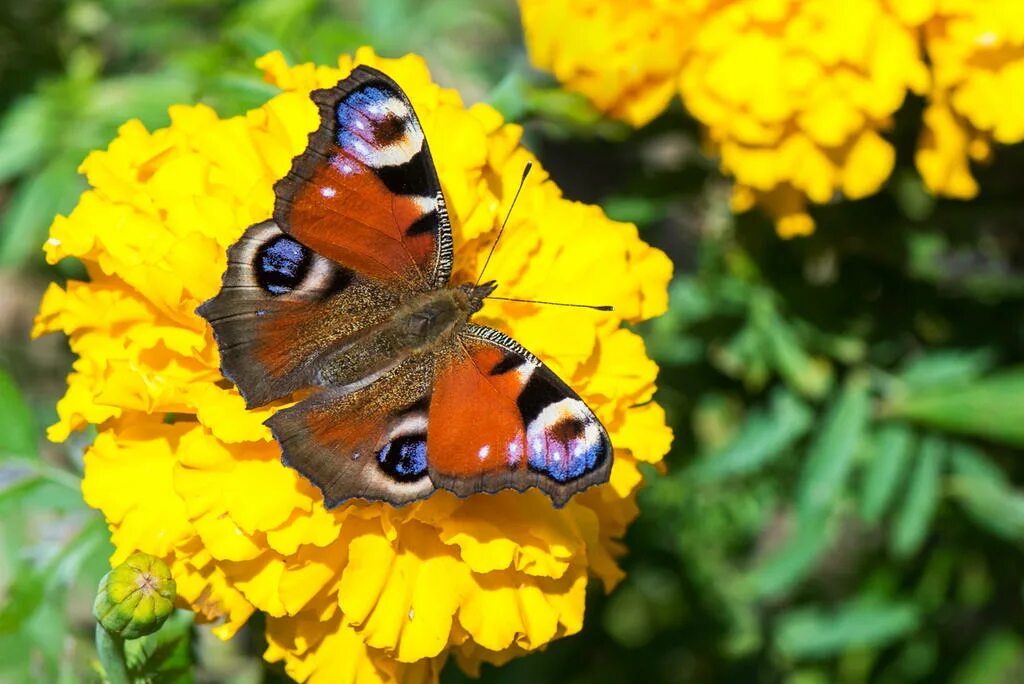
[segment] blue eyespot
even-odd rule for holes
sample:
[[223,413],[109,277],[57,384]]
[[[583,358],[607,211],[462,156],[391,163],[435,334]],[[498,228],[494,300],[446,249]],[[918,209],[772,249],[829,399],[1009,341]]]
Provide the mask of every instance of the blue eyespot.
[[610,446],[602,433],[599,439],[592,442],[588,441],[584,424],[578,420],[568,419],[545,430],[532,431],[528,438],[528,466],[531,471],[543,474],[560,483],[564,483],[577,479],[601,466],[610,454]]
[[287,236],[281,235],[261,246],[257,252],[254,266],[259,286],[274,295],[286,294],[299,285],[305,277],[310,263],[310,253],[304,246]]
[[427,455],[426,436],[420,434],[402,436],[386,444],[376,455],[383,471],[399,482],[409,482],[417,480],[424,476],[427,470]]

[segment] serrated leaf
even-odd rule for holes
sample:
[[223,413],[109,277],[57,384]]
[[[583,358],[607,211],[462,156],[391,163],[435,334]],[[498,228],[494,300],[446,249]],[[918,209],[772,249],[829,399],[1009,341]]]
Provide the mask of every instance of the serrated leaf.
[[865,521],[872,523],[878,522],[887,510],[893,496],[903,481],[913,453],[913,434],[904,424],[890,423],[882,427],[872,440],[871,459],[866,467],[861,498],[861,514]]
[[907,488],[904,502],[894,522],[891,539],[893,552],[899,557],[908,557],[917,551],[924,541],[939,502],[941,468],[949,445],[935,435],[927,435],[922,439],[916,458],[916,462]]
[[801,518],[815,518],[830,508],[838,496],[846,481],[856,452],[861,442],[869,416],[869,384],[866,377],[854,374],[848,379],[837,398],[833,402],[814,441],[811,445],[801,474],[797,495],[797,506]]
[[952,432],[970,435],[1018,446],[1024,446],[1024,373],[1024,369],[1018,368],[983,378],[967,384],[954,384],[909,391],[906,395],[893,399],[887,408],[889,415]]
[[780,390],[773,393],[769,406],[750,413],[730,442],[722,448],[698,461],[693,470],[694,474],[700,481],[708,482],[751,473],[767,465],[782,455],[805,434],[812,424],[813,413],[807,406],[788,391]]
[[781,653],[790,658],[822,658],[832,656],[851,649],[874,648],[883,647],[916,629],[920,621],[916,608],[908,602],[883,602],[877,599],[853,601],[833,610],[817,608],[797,608],[780,616],[777,625],[776,645]]
[[37,430],[30,410],[14,380],[4,368],[0,368],[0,440],[0,459],[11,456],[34,458],[38,455]]

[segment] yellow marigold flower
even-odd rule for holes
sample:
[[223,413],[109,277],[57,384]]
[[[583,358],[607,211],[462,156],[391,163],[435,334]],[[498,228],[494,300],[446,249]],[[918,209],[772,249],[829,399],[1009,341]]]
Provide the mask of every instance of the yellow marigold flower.
[[635,11],[628,11],[623,4],[598,0],[522,0],[521,11],[527,45],[534,63],[552,71],[557,78],[590,97],[599,108],[636,126],[645,125],[666,107],[674,94],[683,55],[682,46],[690,37],[695,27],[688,21],[690,14],[683,3],[676,0],[638,0]]
[[806,211],[807,202],[826,203],[838,194],[857,199],[877,192],[892,171],[896,154],[883,136],[909,92],[931,95],[917,162],[925,181],[935,192],[967,198],[976,192],[966,160],[986,157],[989,139],[1011,144],[1024,138],[1024,6],[1016,0],[846,0],[722,0],[641,1],[628,4],[583,0],[521,0],[523,23],[532,60],[610,114],[639,126],[659,113],[671,100],[670,74],[686,108],[703,124],[709,150],[720,157],[722,170],[735,177],[733,208],[738,212],[759,205],[775,217],[779,234],[787,237],[811,232],[815,226]]
[[969,160],[985,160],[989,155],[991,141],[1008,144],[1024,141],[1024,5],[1016,0],[934,0],[934,11],[924,26],[925,47],[932,65],[933,83],[925,116],[925,127],[916,161],[927,186],[934,192],[955,197],[969,198],[977,195],[977,185],[970,172]]
[[333,85],[360,62],[385,70],[403,87],[420,115],[447,198],[455,236],[457,277],[473,279],[531,154],[519,146],[521,131],[485,104],[465,107],[457,93],[434,84],[421,58],[382,59],[366,48],[330,67],[288,66],[277,52],[257,62],[282,93],[248,114],[223,120],[206,106],[172,106],[170,126],[150,133],[137,120],[126,123],[108,149],[91,153],[81,167],[92,186],[69,216],[56,218],[45,250],[50,263],[72,255],[84,261],[90,280],[49,287],[34,332],[65,331],[78,358],[49,436],[57,441],[92,423],[99,432],[85,459],[84,497],[107,517],[116,549],[113,563],[141,550],[166,560],[177,582],[179,600],[227,639],[257,610],[267,614],[268,661],[282,661],[294,679],[327,682],[433,681],[450,655],[469,671],[528,652],[581,629],[587,580],[595,577],[610,589],[621,577],[618,539],[635,515],[640,462],[660,462],[672,439],[660,407],[650,401],[657,369],[637,336],[619,325],[653,316],[665,310],[671,266],[665,255],[641,242],[634,226],[608,220],[598,208],[567,201],[539,167],[525,189],[488,274],[518,296],[606,302],[615,306],[615,315],[489,301],[480,315],[542,357],[591,403],[608,429],[616,449],[610,483],[581,492],[560,510],[536,490],[458,498],[442,492],[402,508],[356,501],[325,511],[318,489],[280,462],[280,450],[263,423],[274,409],[245,410],[241,397],[221,376],[212,332],[193,310],[218,290],[228,247],[247,226],[271,215],[274,181],[283,176],[318,121],[309,90]]

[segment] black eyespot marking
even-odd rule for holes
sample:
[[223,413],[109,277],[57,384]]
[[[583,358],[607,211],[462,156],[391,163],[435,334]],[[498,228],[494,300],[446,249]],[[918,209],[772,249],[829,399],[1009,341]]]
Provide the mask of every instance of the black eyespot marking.
[[411,159],[406,162],[395,166],[386,166],[375,169],[377,176],[391,192],[401,195],[424,197],[432,197],[438,192],[437,183],[432,179],[429,171],[431,162],[424,153],[423,146]]
[[377,454],[377,458],[383,471],[398,482],[413,482],[425,476],[427,472],[427,455],[426,434],[413,434],[399,437],[386,444]]
[[567,397],[567,391],[560,387],[545,376],[541,369],[537,369],[523,388],[517,400],[517,406],[526,424],[532,422],[548,405],[556,403]]
[[279,295],[289,293],[302,282],[309,269],[311,258],[310,252],[304,246],[287,236],[281,235],[261,246],[256,252],[254,269],[258,283],[265,290],[274,295]]
[[377,121],[373,131],[373,135],[375,142],[382,146],[390,145],[400,140],[405,136],[406,128],[409,122],[409,119],[389,113],[384,119]]
[[525,358],[516,354],[506,353],[503,357],[501,361],[492,368],[489,375],[499,375],[515,369],[527,362]]

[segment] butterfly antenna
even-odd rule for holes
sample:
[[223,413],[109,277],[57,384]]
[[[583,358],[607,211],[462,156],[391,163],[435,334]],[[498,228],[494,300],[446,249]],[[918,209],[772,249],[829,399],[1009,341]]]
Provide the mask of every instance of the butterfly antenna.
[[528,161],[525,166],[521,180],[505,218],[485,260],[484,264],[474,286],[478,286],[493,254],[507,223],[527,177],[532,168],[532,161]]
[[499,297],[491,295],[487,299],[499,300],[513,302],[532,303],[537,304],[590,309],[600,311],[614,311],[614,307],[610,305],[597,305],[574,303],[559,302],[539,300]]

